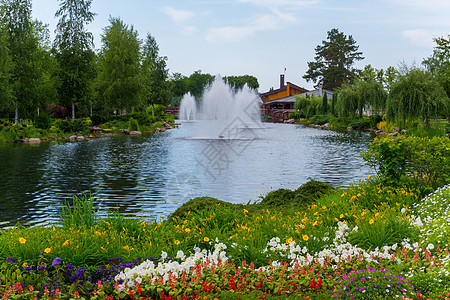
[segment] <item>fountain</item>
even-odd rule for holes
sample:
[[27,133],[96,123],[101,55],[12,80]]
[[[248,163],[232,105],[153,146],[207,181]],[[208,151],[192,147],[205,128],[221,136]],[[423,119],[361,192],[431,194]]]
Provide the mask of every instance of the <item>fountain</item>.
[[262,128],[260,117],[260,98],[257,93],[246,85],[241,89],[236,91],[224,82],[219,74],[213,82],[204,92],[198,110],[195,104],[195,99],[188,93],[182,98],[180,108],[180,120],[196,120],[200,124],[195,132],[196,138],[202,138],[213,139],[217,138],[224,139],[246,139],[245,132],[257,128]]
[[184,95],[181,101],[179,115],[179,119],[182,120],[194,120],[197,114],[197,107],[195,98],[188,92],[188,93]]

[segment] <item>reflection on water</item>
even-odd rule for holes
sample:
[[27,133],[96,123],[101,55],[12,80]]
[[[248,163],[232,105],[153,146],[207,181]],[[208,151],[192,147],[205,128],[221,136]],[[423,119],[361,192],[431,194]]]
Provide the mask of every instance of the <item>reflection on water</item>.
[[274,124],[265,124],[263,129],[251,129],[250,139],[196,139],[192,137],[198,123],[184,123],[180,128],[161,134],[138,137],[114,137],[76,143],[64,142],[42,143],[38,145],[22,145],[4,144],[0,145],[1,182],[0,187],[0,222],[20,223],[30,225],[45,224],[49,222],[58,222],[61,205],[76,195],[90,192],[95,198],[102,214],[109,209],[117,209],[124,214],[148,219],[167,216],[188,199],[199,196],[210,196],[234,203],[244,203],[257,200],[261,195],[278,188],[296,188],[307,181],[309,177],[339,186],[345,185],[366,177],[372,173],[364,164],[360,154],[367,146],[370,138],[366,132],[338,132],[308,128],[300,125]]

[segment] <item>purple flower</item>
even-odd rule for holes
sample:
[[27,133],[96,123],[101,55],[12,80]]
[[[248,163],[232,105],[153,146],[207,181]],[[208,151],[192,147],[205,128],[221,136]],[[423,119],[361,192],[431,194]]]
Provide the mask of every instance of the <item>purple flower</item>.
[[53,260],[52,265],[54,267],[61,264],[61,258],[59,257],[57,257]]
[[26,269],[24,270],[32,270],[32,268],[28,266],[24,268]]
[[47,269],[46,266],[40,266],[36,269],[39,270],[43,270]]

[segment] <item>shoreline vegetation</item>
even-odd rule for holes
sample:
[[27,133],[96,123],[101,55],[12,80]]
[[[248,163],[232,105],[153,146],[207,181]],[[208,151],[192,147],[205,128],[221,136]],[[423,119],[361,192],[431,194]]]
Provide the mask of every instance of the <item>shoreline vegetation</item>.
[[401,136],[396,138],[377,138],[363,154],[364,160],[376,169],[376,175],[346,187],[334,187],[312,179],[295,190],[281,189],[270,192],[255,203],[233,204],[208,197],[192,198],[163,221],[125,218],[116,211],[107,212],[106,217],[99,217],[95,200],[86,196],[76,197],[61,208],[61,223],[29,228],[18,225],[0,233],[0,297],[9,299],[283,299],[450,299],[449,209],[450,205],[450,139],[442,137],[426,138]]

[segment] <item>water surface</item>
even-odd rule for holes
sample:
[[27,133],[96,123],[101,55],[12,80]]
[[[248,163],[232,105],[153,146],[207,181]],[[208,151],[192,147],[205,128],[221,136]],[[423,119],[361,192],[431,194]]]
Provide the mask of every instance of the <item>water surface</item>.
[[365,164],[360,155],[371,139],[367,133],[358,131],[340,132],[310,128],[301,125],[279,124],[264,124],[262,128],[249,129],[236,139],[198,135],[199,124],[195,122],[185,122],[178,128],[165,133],[136,137],[112,137],[80,142],[48,142],[37,145],[0,144],[0,222],[8,222],[11,226],[18,222],[27,225],[36,225],[59,221],[61,205],[76,195],[89,192],[95,197],[101,213],[117,208],[123,214],[147,219],[167,216],[188,199],[198,196],[209,196],[235,203],[245,203],[258,200],[261,195],[278,188],[294,189],[307,181],[309,177],[338,186],[348,185],[373,173]]

